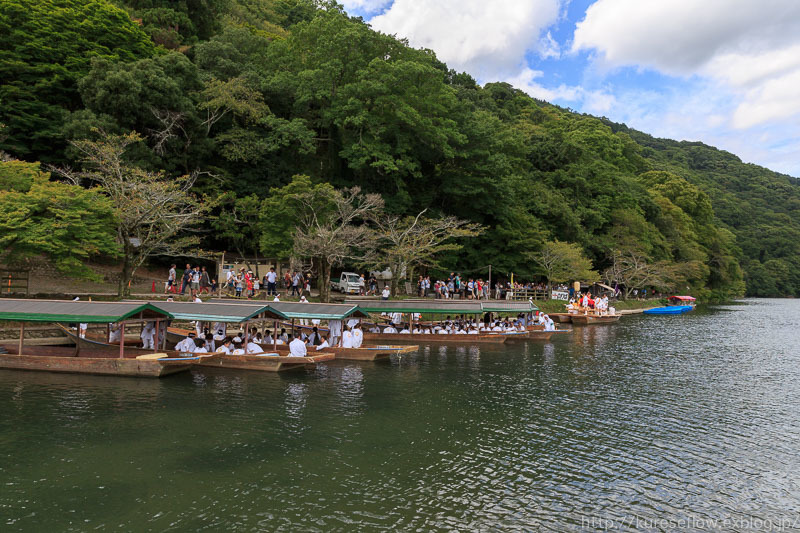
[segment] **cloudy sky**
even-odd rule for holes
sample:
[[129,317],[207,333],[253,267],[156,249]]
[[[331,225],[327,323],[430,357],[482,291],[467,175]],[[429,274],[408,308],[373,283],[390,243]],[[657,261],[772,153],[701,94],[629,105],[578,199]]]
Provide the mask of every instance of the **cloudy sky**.
[[701,141],[732,152],[747,161],[800,177],[800,0],[343,0],[347,12],[364,17],[375,29],[409,39],[413,46],[433,49],[450,67],[471,73],[480,83],[505,80],[535,96],[582,112],[605,116],[660,137]]

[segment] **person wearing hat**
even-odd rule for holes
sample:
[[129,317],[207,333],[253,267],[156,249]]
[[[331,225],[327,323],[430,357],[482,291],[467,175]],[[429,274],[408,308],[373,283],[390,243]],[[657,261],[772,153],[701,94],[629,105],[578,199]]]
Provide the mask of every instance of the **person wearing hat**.
[[[300,298],[299,303],[305,303],[305,304],[309,303],[305,295],[301,295]],[[299,320],[300,325],[308,325],[308,319],[303,318]]]
[[238,335],[232,339],[234,349],[231,353],[231,355],[244,355],[245,351],[242,346],[242,340]]

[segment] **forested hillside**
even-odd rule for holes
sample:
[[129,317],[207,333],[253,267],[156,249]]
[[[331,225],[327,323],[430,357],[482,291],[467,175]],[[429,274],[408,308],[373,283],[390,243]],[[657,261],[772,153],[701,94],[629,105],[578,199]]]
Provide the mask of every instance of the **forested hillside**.
[[795,179],[740,161],[735,156],[701,144],[661,140],[600,118],[577,114],[532,98],[503,82],[479,86],[468,74],[451,71],[431,51],[412,49],[404,41],[376,32],[359,19],[352,19],[334,3],[315,3],[308,0],[130,0],[5,0],[0,6],[0,121],[4,126],[0,148],[10,157],[64,167],[81,167],[82,160],[74,142],[136,131],[144,140],[128,146],[124,156],[131,165],[175,178],[202,170],[191,191],[215,205],[207,218],[197,220],[205,249],[231,249],[227,240],[237,238],[257,253],[276,254],[287,244],[264,233],[276,231],[269,215],[270,197],[300,174],[338,189],[359,185],[364,191],[381,194],[390,213],[413,216],[426,208],[429,216],[450,215],[483,225],[487,230],[441,257],[441,266],[480,274],[491,263],[495,271],[528,278],[542,273],[530,258],[549,241],[578,243],[598,271],[610,276],[632,262],[649,266],[639,284],[720,297],[746,292],[763,296],[800,295],[800,276],[793,267],[800,259],[800,188]]

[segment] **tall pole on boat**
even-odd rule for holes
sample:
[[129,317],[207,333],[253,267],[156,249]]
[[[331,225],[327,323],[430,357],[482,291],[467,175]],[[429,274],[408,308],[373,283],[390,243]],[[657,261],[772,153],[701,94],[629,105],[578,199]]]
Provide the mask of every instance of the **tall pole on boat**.
[[24,322],[20,322],[20,333],[18,351],[18,355],[22,355],[23,348],[24,330]]
[[160,338],[160,320],[156,318],[155,325],[155,337],[154,341],[153,348],[154,353],[158,351],[160,346],[159,342]]
[[124,354],[125,332],[125,322],[122,322],[120,326],[120,334],[121,332],[120,341],[119,357],[120,359],[124,358]]

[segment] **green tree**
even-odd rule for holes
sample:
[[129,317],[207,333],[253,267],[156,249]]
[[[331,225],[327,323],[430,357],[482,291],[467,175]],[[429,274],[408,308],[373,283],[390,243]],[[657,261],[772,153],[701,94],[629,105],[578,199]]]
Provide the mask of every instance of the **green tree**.
[[551,290],[552,283],[566,282],[576,280],[591,282],[597,281],[600,277],[598,273],[592,269],[592,263],[585,255],[580,246],[575,243],[571,243],[554,240],[543,244],[540,250],[528,255],[532,260],[537,263],[546,276],[548,282],[547,289],[548,296]]
[[129,283],[136,271],[148,258],[159,255],[202,255],[197,238],[188,234],[189,230],[201,221],[201,217],[212,205],[208,202],[202,202],[189,192],[197,176],[191,175],[168,180],[162,172],[150,172],[130,164],[124,159],[127,148],[143,140],[137,133],[131,133],[122,136],[104,135],[100,141],[77,141],[72,144],[82,155],[83,172],[72,172],[66,169],[60,169],[60,173],[78,183],[85,181],[101,186],[104,194],[108,196],[115,216],[116,237],[122,252],[122,262],[118,291],[120,297],[130,295]]
[[[273,251],[288,251],[287,247],[290,242],[292,257],[309,259],[316,264],[319,275],[319,290],[322,301],[329,302],[331,268],[347,260],[364,263],[371,262],[376,242],[375,232],[367,225],[368,221],[374,219],[383,208],[383,201],[378,194],[362,194],[358,187],[339,190],[326,183],[313,184],[308,176],[295,176],[290,184],[280,189],[273,189],[265,204],[265,217],[262,236],[262,250],[266,253]],[[277,206],[276,210],[270,210],[269,206]]]
[[1,144],[0,148],[31,160],[58,161],[65,144],[61,138],[60,128],[65,112],[79,110],[82,105],[76,82],[89,71],[91,59],[96,57],[125,62],[152,55],[155,49],[148,37],[125,12],[105,0],[4,0],[0,5],[0,93],[0,121],[8,126],[8,138]]
[[61,272],[68,275],[93,279],[98,278],[85,264],[89,259],[103,255],[116,255],[119,251],[113,230],[115,222],[114,212],[110,202],[97,188],[85,189],[79,186],[50,181],[48,174],[40,171],[39,164],[16,161],[2,161],[0,167],[0,260],[7,263],[20,263],[43,254]]

